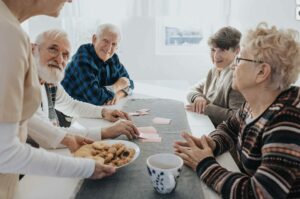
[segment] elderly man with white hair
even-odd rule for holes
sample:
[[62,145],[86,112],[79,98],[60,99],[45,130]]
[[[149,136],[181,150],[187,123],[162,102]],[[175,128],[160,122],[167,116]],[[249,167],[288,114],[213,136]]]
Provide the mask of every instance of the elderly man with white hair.
[[[32,138],[44,147],[57,147],[59,143],[66,145],[71,151],[76,150],[84,138],[80,136],[88,137],[93,140],[98,140],[102,138],[114,138],[122,134],[126,135],[130,139],[137,137],[138,131],[132,122],[128,120],[129,118],[127,113],[117,110],[111,110],[90,104],[78,101],[73,99],[67,94],[59,83],[64,75],[64,70],[68,60],[70,52],[70,43],[67,34],[60,30],[52,29],[39,34],[33,46],[33,53],[37,63],[38,74],[41,87],[42,104],[29,123],[29,133]],[[55,124],[58,124],[55,109],[56,109],[70,116],[76,117],[101,118],[113,122],[120,120],[110,127],[104,128],[94,128],[84,129],[56,127]]]
[[111,24],[103,24],[98,27],[97,33],[93,35],[92,42],[93,43],[81,45],[78,50],[67,67],[65,76],[61,84],[62,84],[67,93],[74,98],[81,101],[91,103],[95,105],[104,105],[102,104],[110,105],[114,104],[120,99],[130,94],[131,94],[134,85],[122,63],[120,62],[117,54],[115,53],[118,47],[121,37],[120,30],[115,26]]

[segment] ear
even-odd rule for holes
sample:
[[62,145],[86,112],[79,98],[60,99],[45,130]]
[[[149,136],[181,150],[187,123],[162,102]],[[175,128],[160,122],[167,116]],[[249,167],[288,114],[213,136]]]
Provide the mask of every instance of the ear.
[[31,43],[32,50],[32,54],[35,55],[37,55],[38,51],[38,47],[37,44]]
[[271,73],[271,66],[267,63],[262,63],[258,68],[257,72],[256,83],[260,83],[265,81],[270,77]]
[[95,34],[94,34],[92,38],[92,43],[95,45],[97,38]]

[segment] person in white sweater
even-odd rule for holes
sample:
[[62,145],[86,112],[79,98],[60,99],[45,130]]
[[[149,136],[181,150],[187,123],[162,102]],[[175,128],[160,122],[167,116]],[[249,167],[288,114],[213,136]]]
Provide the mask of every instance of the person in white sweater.
[[[34,115],[29,121],[29,135],[42,146],[45,147],[57,148],[60,143],[65,144],[72,152],[78,148],[76,143],[83,139],[81,136],[87,137],[93,140],[97,140],[109,138],[114,138],[122,134],[126,135],[130,139],[136,138],[138,135],[138,131],[132,121],[130,121],[127,113],[117,110],[111,110],[73,99],[64,91],[63,87],[59,84],[64,75],[64,70],[68,61],[70,52],[70,43],[67,35],[64,31],[56,29],[51,29],[38,35],[34,44],[33,45],[33,52],[37,66],[39,79],[41,86],[42,104]],[[109,127],[105,128],[96,128],[80,129],[72,127],[68,128],[57,127],[58,122],[54,108],[69,116],[76,117],[81,117],[105,119],[105,120],[116,123]],[[64,138],[68,139],[68,137],[73,138],[74,142],[64,142]]]
[[0,49],[0,150],[0,199],[12,199],[18,184],[20,174],[42,175],[79,178],[102,178],[106,176],[111,175],[117,170],[114,167],[101,164],[102,163],[89,159],[68,157],[55,154],[42,149],[36,149],[25,143],[27,135],[27,122],[41,104],[40,87],[36,70],[33,60],[29,38],[22,29],[21,23],[33,16],[42,15],[57,17],[61,9],[66,2],[72,2],[72,0],[57,0],[53,1],[45,0],[0,0],[0,38],[1,42]]

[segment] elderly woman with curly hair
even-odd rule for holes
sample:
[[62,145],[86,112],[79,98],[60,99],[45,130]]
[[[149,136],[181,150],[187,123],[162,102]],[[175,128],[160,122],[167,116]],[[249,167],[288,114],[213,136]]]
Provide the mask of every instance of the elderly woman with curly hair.
[[[255,30],[249,31],[242,44],[242,49],[234,64],[233,87],[239,90],[246,99],[246,103],[231,117],[225,122],[219,125],[216,130],[209,135],[197,138],[184,133],[185,142],[175,142],[175,153],[182,157],[187,165],[193,169],[202,180],[224,198],[300,198],[300,92],[299,87],[290,85],[297,80],[300,69],[300,43],[296,40],[297,32],[290,30],[279,30],[275,27],[268,28],[266,24],[260,24]],[[241,172],[242,173],[231,172],[222,167],[216,162],[215,157],[235,147]]]

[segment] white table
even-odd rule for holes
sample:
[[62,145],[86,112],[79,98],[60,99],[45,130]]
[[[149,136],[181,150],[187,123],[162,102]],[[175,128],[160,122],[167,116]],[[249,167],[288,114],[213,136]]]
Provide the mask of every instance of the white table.
[[[26,175],[21,181],[15,199],[67,199],[71,197],[80,179],[51,177],[43,176],[36,176]],[[185,102],[185,91],[173,89],[141,83],[136,83],[134,98],[166,98],[178,100]],[[215,128],[208,117],[203,115],[187,112],[188,121],[193,135],[198,136],[209,133]],[[78,118],[72,125],[82,128],[86,127],[105,126],[110,125],[110,123],[102,120]],[[229,153],[225,153],[216,160],[227,169],[233,171],[239,171]],[[220,197],[212,191],[204,184],[202,187],[204,192],[205,198],[209,199],[216,198]],[[57,149],[52,151],[64,155],[71,155],[67,149]],[[120,108],[125,103],[125,99],[118,104],[113,107],[115,108]]]

